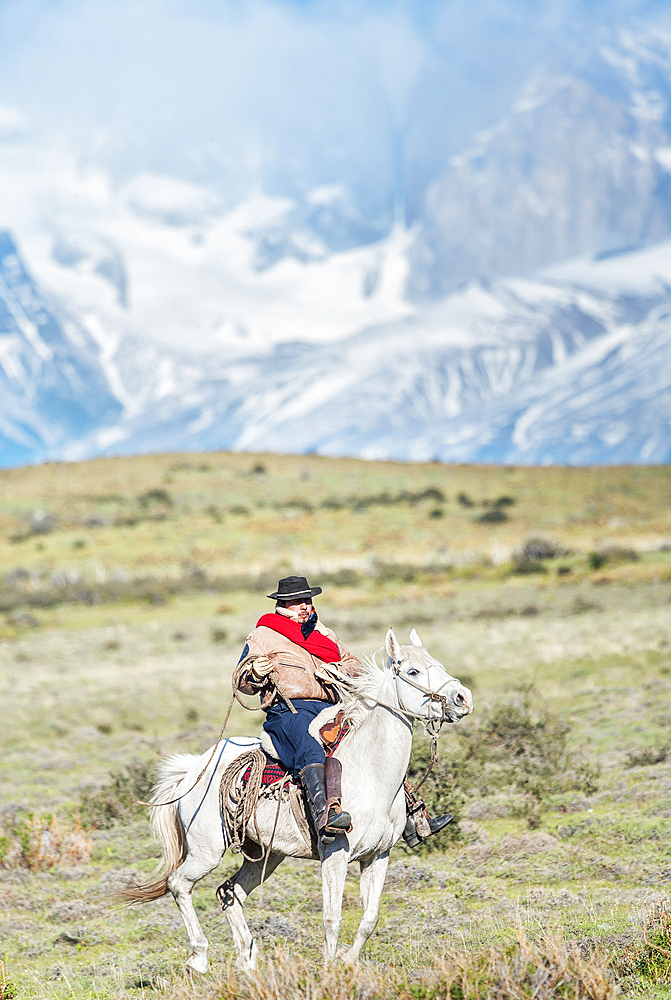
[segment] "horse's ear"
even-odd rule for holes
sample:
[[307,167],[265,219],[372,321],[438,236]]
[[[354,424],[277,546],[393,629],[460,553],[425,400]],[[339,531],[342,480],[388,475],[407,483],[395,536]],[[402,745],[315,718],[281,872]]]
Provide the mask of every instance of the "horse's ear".
[[390,628],[387,634],[385,646],[388,656],[395,660],[398,660],[400,656],[400,646],[392,628]]
[[423,646],[422,640],[420,638],[416,630],[413,628],[410,635],[410,639],[412,644],[416,646]]

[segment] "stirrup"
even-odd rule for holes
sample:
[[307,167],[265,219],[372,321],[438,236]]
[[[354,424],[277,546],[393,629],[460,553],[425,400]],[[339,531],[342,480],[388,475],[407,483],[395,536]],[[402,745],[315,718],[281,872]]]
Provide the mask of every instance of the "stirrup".
[[[324,833],[336,833],[349,832],[352,827],[350,814],[342,809],[339,803],[331,803],[327,811],[327,815],[325,823],[323,827],[320,831],[320,835]],[[331,815],[333,808],[338,808],[338,811]]]
[[449,823],[453,821],[454,817],[448,813],[436,818],[424,817],[425,822],[422,826],[422,831],[418,830],[417,824],[413,815],[407,813],[406,824],[402,836],[406,843],[411,848],[417,847],[430,836],[443,830]]

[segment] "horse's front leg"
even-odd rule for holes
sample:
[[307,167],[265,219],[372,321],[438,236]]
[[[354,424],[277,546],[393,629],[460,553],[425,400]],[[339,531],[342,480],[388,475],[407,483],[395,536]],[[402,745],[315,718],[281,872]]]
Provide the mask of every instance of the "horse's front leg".
[[371,860],[360,862],[360,892],[363,908],[363,912],[355,940],[352,946],[342,957],[347,964],[357,961],[366,943],[376,927],[379,917],[380,901],[389,859],[389,851],[375,857]]
[[218,894],[224,914],[229,924],[238,954],[235,967],[250,973],[256,969],[258,952],[257,947],[243,913],[243,905],[247,897],[261,882],[263,877],[268,878],[285,858],[282,854],[271,852],[265,864],[265,874],[263,858],[257,861],[245,860],[238,872],[219,888],[223,891]]
[[335,843],[323,848],[321,871],[322,876],[324,944],[324,959],[327,963],[335,960],[342,919],[342,902],[349,855],[346,838],[337,837]]

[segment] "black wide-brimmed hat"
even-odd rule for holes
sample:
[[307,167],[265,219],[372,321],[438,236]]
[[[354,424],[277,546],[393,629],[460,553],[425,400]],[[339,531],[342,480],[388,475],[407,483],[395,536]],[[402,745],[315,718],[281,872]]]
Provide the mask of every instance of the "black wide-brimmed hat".
[[322,588],[318,587],[310,587],[306,578],[297,576],[290,576],[279,581],[277,591],[266,596],[272,599],[285,601],[288,600],[300,601],[302,599],[309,599],[322,593]]

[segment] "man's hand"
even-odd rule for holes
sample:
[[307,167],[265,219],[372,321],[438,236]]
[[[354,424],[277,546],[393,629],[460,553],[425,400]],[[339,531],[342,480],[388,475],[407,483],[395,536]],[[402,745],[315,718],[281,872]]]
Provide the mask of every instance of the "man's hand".
[[262,682],[273,669],[273,662],[269,657],[262,655],[254,659],[250,667],[250,673],[255,680]]

